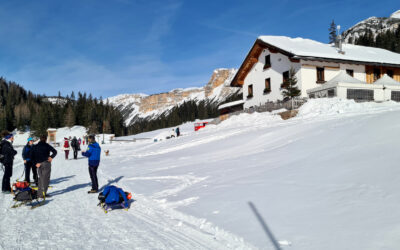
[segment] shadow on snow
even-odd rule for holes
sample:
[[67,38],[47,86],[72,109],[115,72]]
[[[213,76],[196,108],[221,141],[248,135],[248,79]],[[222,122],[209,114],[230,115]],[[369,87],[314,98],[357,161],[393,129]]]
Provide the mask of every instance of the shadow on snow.
[[55,185],[53,184],[58,184],[62,182],[67,181],[76,176],[74,175],[69,175],[71,176],[67,176],[58,178],[51,180],[50,179],[50,184]]
[[114,183],[118,183],[124,176],[120,176],[118,177],[113,180],[108,180],[108,183],[102,186],[99,190],[99,192],[102,192],[106,186],[108,186]]
[[79,184],[73,185],[62,190],[60,190],[50,193],[50,195],[54,196],[59,195],[73,191],[83,188],[92,186],[91,185],[90,181],[89,183]]

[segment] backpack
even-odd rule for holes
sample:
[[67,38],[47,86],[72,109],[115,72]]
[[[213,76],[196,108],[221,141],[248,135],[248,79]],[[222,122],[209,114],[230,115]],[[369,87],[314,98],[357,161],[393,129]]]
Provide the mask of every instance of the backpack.
[[17,181],[17,182],[13,184],[13,188],[14,187],[18,190],[23,190],[29,187],[29,183],[26,181]]
[[37,193],[37,191],[32,189],[28,187],[29,188],[22,189],[24,190],[18,191],[15,195],[14,200],[17,201],[22,201],[20,202],[27,201],[31,201],[38,198]]

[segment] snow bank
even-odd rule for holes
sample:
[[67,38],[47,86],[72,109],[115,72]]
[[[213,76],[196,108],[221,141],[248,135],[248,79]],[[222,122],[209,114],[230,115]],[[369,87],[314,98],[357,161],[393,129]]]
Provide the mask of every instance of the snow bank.
[[299,109],[298,117],[301,119],[319,116],[330,116],[340,114],[360,114],[377,112],[382,111],[389,111],[395,109],[400,109],[400,104],[392,101],[380,103],[372,102],[366,102],[358,103],[353,100],[344,99],[336,98],[321,98],[317,99],[311,99],[306,103]]

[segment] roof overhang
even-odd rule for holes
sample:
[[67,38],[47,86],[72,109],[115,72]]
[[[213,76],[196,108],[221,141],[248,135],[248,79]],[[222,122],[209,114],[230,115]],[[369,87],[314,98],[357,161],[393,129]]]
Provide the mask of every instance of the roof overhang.
[[337,59],[331,58],[319,57],[299,56],[294,56],[294,58],[303,60],[314,61],[321,61],[328,62],[343,63],[354,64],[365,65],[376,66],[393,67],[400,68],[400,64],[391,64],[387,63],[369,62],[352,60]]

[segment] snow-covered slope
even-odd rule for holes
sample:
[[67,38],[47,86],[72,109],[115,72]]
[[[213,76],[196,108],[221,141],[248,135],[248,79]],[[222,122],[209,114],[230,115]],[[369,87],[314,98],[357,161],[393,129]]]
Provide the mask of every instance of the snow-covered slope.
[[[361,103],[333,98],[309,100],[300,110],[297,117],[284,121],[278,116],[268,113],[241,114],[216,125],[210,125],[196,132],[189,123],[181,126],[183,137],[160,141],[115,142],[101,146],[111,151],[109,157],[103,155],[99,171],[100,185],[114,184],[132,192],[135,201],[129,211],[115,211],[106,215],[97,206],[97,197],[86,193],[90,186],[86,159],[65,161],[61,155],[55,159],[52,169],[52,197],[46,205],[32,211],[27,208],[9,209],[12,203],[10,195],[0,195],[0,223],[8,227],[0,227],[0,249],[27,248],[124,249],[274,249],[248,205],[248,201],[253,202],[277,239],[286,244],[283,249],[327,250],[348,249],[397,249],[400,245],[399,177],[400,173],[397,150],[400,140],[400,104],[392,102],[380,103]],[[22,172],[22,159],[16,157],[13,179],[17,179]],[[136,135],[135,137],[150,138],[165,129]]]
[[238,91],[240,91],[240,89],[230,87],[230,82],[236,73],[236,69],[216,69],[213,73],[209,82],[203,87],[199,88],[177,89],[171,91],[167,93],[156,94],[152,95],[138,94],[124,94],[108,98],[109,103],[118,108],[124,115],[126,125],[131,125],[136,119],[141,118],[153,119],[158,117],[165,112],[186,101],[193,100],[197,101],[208,100],[216,103],[217,104],[222,102],[227,98]]
[[389,30],[393,31],[393,30],[398,28],[400,24],[400,9],[392,14],[389,18],[385,17],[371,17],[358,23],[342,33],[344,38],[347,43],[354,43],[357,38],[366,33],[367,30],[371,30],[374,36],[374,37],[380,33],[385,32]]

